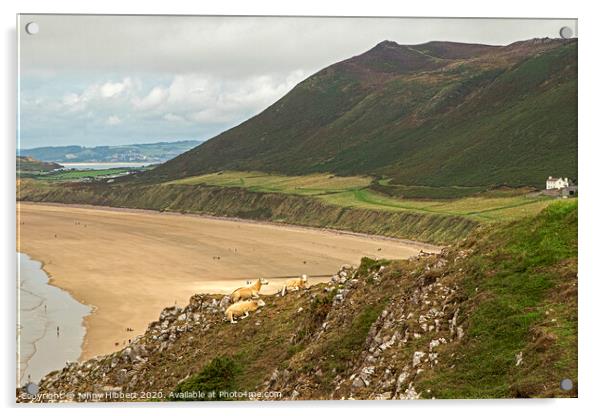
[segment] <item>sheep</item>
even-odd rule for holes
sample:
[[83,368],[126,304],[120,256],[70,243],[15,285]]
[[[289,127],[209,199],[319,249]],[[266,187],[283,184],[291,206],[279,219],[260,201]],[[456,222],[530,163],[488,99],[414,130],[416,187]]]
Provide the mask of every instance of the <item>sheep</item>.
[[281,292],[281,296],[283,296],[289,291],[297,291],[301,289],[305,289],[309,287],[307,285],[308,279],[307,275],[303,274],[300,278],[288,279],[285,283]]
[[242,287],[237,289],[232,293],[231,298],[232,303],[236,303],[240,300],[244,300],[254,298],[254,299],[259,298],[259,292],[261,289],[262,285],[266,285],[270,283],[263,278],[259,278],[253,285],[246,287]]
[[256,299],[258,300],[241,301],[231,305],[226,309],[225,314],[226,319],[230,321],[231,324],[238,323],[234,319],[234,317],[241,317],[240,319],[246,318],[249,314],[249,312],[255,311],[261,307],[265,306],[265,302],[260,299]]

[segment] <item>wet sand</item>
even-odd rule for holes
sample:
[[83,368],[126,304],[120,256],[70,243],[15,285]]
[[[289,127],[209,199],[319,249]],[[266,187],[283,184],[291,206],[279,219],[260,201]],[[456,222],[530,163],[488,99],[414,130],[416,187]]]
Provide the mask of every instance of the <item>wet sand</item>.
[[81,353],[81,348],[85,333],[82,323],[85,316],[91,312],[90,308],[77,302],[69,293],[48,284],[48,277],[41,268],[41,264],[29,258],[26,254],[18,253],[19,277],[19,291],[18,302],[19,308],[17,340],[18,368],[18,385],[24,385],[29,381],[38,383],[42,376],[52,371],[63,368],[67,361],[77,361]]
[[[229,293],[234,289],[259,276],[267,277],[271,284],[262,288],[262,293],[273,293],[281,288],[281,280],[269,277],[301,274],[318,275],[334,273],[342,263],[358,265],[361,257],[404,258],[414,255],[422,249],[432,251],[434,247],[404,241],[300,227],[188,215],[159,213],[150,211],[53,204],[19,203],[17,217],[19,222],[17,250],[43,263],[44,270],[51,278],[51,284],[68,291],[78,301],[94,308],[93,313],[84,319],[86,330],[81,359],[113,352],[144,331],[148,323],[157,319],[162,308],[176,304],[185,306],[193,293]],[[310,283],[327,280],[314,278]]]

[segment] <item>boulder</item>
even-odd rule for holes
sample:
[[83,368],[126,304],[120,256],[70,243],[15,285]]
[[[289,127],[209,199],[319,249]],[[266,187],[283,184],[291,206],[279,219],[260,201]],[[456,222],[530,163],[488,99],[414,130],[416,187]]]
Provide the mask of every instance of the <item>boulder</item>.
[[230,305],[231,301],[231,300],[230,296],[226,295],[220,300],[219,305],[220,310],[224,310]]

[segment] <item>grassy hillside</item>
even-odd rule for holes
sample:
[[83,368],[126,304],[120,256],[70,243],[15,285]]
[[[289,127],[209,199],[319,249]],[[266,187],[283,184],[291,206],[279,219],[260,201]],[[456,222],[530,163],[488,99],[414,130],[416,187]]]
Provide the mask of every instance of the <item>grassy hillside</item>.
[[[222,321],[226,301],[218,296],[194,295],[186,308],[165,308],[158,321],[151,323],[146,333],[122,351],[49,374],[40,384],[40,392],[81,391],[161,392],[155,400],[182,399],[182,394],[223,388],[227,391],[278,392],[279,396],[259,396],[254,398],[271,400],[314,399],[506,398],[517,397],[576,397],[578,384],[577,365],[577,202],[565,200],[551,205],[538,215],[517,221],[503,228],[489,227],[438,255],[425,255],[402,261],[364,259],[357,271],[344,268],[329,283],[284,296],[263,296],[267,306],[235,325]],[[560,380],[570,378],[576,387],[570,391],[560,389]],[[248,401],[248,395],[233,398]]]
[[[460,350],[446,350],[441,359],[454,364],[443,370],[426,375],[418,386],[432,389],[433,394],[441,398],[466,397],[530,397],[540,395],[547,396],[558,394],[559,381],[564,378],[577,379],[577,202],[564,202],[551,205],[539,215],[496,231],[477,234],[466,244],[474,253],[461,265],[468,278],[459,280],[459,296],[464,299],[467,334]],[[522,362],[517,365],[519,354]]]
[[239,187],[258,192],[275,192],[290,193],[302,195],[322,195],[332,193],[362,189],[370,185],[373,180],[369,177],[342,177],[329,174],[317,174],[301,176],[295,176],[273,175],[260,172],[235,172],[228,171],[190,177],[168,182],[164,185],[194,185],[203,184],[226,187]]
[[[444,190],[448,195],[457,197],[452,199],[425,198],[417,199],[392,196],[382,193],[392,189],[389,185],[376,186],[372,178],[362,176],[340,177],[330,174],[316,174],[301,176],[288,176],[255,172],[242,172],[227,171],[210,174],[190,177],[167,182],[164,186],[181,185],[198,185],[202,184],[230,188],[242,188],[253,192],[294,194],[314,197],[328,204],[346,207],[350,207],[381,211],[427,213],[469,217],[477,221],[505,221],[536,214],[554,200],[552,198],[527,195],[528,190],[507,189],[489,190],[485,188],[469,188],[451,187]],[[427,191],[421,189],[421,195],[438,195],[432,188]],[[460,198],[463,194],[472,196]]]
[[437,187],[479,187],[495,185],[530,186],[541,188],[549,175],[577,178],[577,41],[535,39],[502,47],[436,42],[411,47],[384,41],[368,52],[326,68],[297,85],[290,93],[258,115],[168,162],[140,179],[153,182],[193,176],[225,170],[258,171],[296,175],[320,172],[329,172],[346,176],[383,176],[391,179],[391,184]]
[[99,181],[131,174],[134,172],[145,171],[153,168],[153,166],[145,166],[136,168],[126,167],[121,167],[101,169],[86,169],[78,170],[74,169],[51,172],[30,172],[26,173],[20,172],[18,176],[22,179],[25,178],[57,183],[62,182],[66,182],[89,181],[94,180]]
[[[449,199],[416,199],[391,196],[381,192],[383,185],[366,176],[341,177],[330,174],[316,174],[300,176],[288,176],[255,172],[241,172],[227,171],[185,178],[157,184],[139,184],[123,181],[110,184],[100,180],[87,184],[62,181],[80,181],[86,172],[77,171],[62,173],[54,180],[34,180],[20,181],[18,199],[26,201],[89,204],[215,215],[330,228],[409,239],[415,239],[431,243],[450,243],[466,235],[481,223],[503,223],[536,214],[555,200],[550,197],[532,195],[528,190],[499,188],[481,191],[468,197]],[[445,192],[466,192],[455,187]],[[383,186],[387,189],[397,189],[388,185]]]

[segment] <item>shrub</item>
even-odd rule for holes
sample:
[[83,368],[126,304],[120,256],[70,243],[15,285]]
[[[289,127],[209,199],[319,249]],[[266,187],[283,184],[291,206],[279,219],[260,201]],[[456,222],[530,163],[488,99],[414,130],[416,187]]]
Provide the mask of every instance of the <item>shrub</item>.
[[360,265],[358,269],[358,273],[360,276],[364,276],[373,271],[377,271],[381,266],[385,266],[390,264],[391,260],[381,259],[378,260],[367,257],[362,257]]
[[236,361],[228,357],[216,357],[203,368],[201,372],[185,380],[178,384],[171,395],[170,400],[177,401],[200,401],[233,400],[229,397],[219,393],[228,392],[236,391],[236,377],[241,371],[240,366]]

